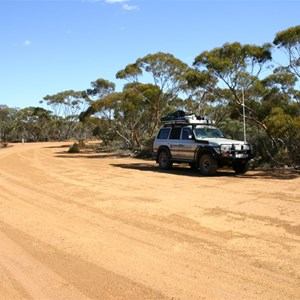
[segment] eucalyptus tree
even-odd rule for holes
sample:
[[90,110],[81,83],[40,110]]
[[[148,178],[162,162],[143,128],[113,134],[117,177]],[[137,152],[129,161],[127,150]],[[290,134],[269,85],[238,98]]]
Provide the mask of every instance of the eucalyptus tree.
[[79,119],[86,122],[87,118],[92,115],[97,114],[99,118],[103,117],[111,120],[113,113],[113,107],[109,106],[109,101],[102,100],[115,92],[115,84],[109,81],[102,78],[100,78],[95,81],[91,82],[91,89],[88,89],[82,92],[83,97],[88,104],[86,108],[82,110],[79,116]]
[[152,113],[148,99],[154,98],[160,92],[156,86],[149,84],[132,83],[125,85],[122,92],[112,92],[92,103],[89,108],[80,115],[80,120],[85,121],[92,117],[98,117],[98,125],[95,129],[95,132],[106,144],[110,141],[120,139],[128,147],[132,149],[137,148],[142,149],[145,141],[146,140],[151,137],[152,129],[150,125],[153,121],[154,117]]
[[266,44],[260,46],[245,44],[247,45],[241,45],[238,41],[230,44],[226,42],[222,47],[216,48],[210,51],[204,51],[196,57],[193,65],[197,70],[207,72],[217,80],[217,85],[219,89],[219,94],[223,93],[222,97],[227,100],[229,105],[231,105],[241,116],[243,113],[243,105],[247,111],[247,117],[266,130],[266,125],[259,117],[257,110],[257,105],[261,100],[260,94],[256,92],[260,85],[260,81],[259,77],[261,73],[268,65],[272,58],[271,53],[271,44]]
[[17,138],[17,132],[18,134],[17,125],[17,121],[18,109],[14,108],[11,108],[6,105],[0,105],[0,141],[4,142],[11,141],[12,141]]
[[19,110],[18,120],[18,124],[19,132],[25,140],[27,140],[36,142],[41,141],[46,141],[52,138],[53,123],[53,119],[52,112],[43,108],[39,107],[27,107]]
[[273,42],[276,46],[284,51],[286,55],[288,60],[288,64],[289,65],[285,66],[285,69],[294,74],[300,79],[300,25],[294,27],[292,27],[277,33],[275,38]]
[[265,78],[262,82],[264,89],[263,97],[260,112],[262,117],[267,126],[268,130],[267,129],[268,134],[275,138],[277,142],[275,150],[281,155],[280,160],[283,161],[282,154],[291,161],[295,161],[300,162],[300,110],[298,92],[295,88],[297,80],[296,75],[292,73],[280,72],[277,71]]
[[78,125],[79,117],[80,112],[87,107],[89,103],[89,99],[87,99],[86,94],[81,91],[68,90],[52,95],[48,95],[44,97],[41,103],[46,102],[46,104],[50,106],[54,114],[56,124],[57,132],[57,137],[60,139],[68,139],[72,133]]
[[102,78],[98,78],[98,79],[92,82],[91,83],[91,88],[84,91],[82,94],[87,104],[91,104],[94,101],[102,98],[114,92],[115,90],[115,85],[114,83]]
[[188,96],[184,104],[185,109],[190,112],[196,113],[197,115],[208,116],[218,124],[220,122],[231,112],[228,106],[228,101],[224,91],[217,86],[217,79],[208,72],[201,70],[197,70],[192,68],[186,72],[185,77],[187,82],[184,91]]
[[280,161],[284,162],[284,157],[288,160],[300,163],[300,93],[299,89],[300,69],[300,26],[295,26],[277,33],[273,42],[276,46],[284,52],[286,56],[287,62],[281,64],[281,66],[275,69],[272,74],[262,81],[266,91],[264,94],[261,113],[265,116],[265,122],[267,125],[269,134],[276,138],[277,144],[277,151],[280,156]]
[[[143,93],[142,94],[138,88],[136,90],[144,99],[149,104],[148,107],[155,117],[152,127],[155,130],[160,122],[162,115],[171,110],[178,102],[179,96],[183,89],[185,82],[184,74],[188,70],[188,66],[180,60],[176,58],[171,54],[160,52],[154,54],[150,54],[138,59],[132,64],[128,64],[124,69],[117,72],[116,77],[119,79],[124,79],[133,84],[145,82],[154,86],[155,97],[153,97],[153,93],[150,93],[150,97]],[[133,86],[133,88],[140,87],[139,85]]]

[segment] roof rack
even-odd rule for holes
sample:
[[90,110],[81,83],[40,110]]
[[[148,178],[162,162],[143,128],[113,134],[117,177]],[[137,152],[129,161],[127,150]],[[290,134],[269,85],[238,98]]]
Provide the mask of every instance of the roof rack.
[[163,118],[162,117],[161,123],[165,125],[184,124],[197,124],[210,125],[214,123],[206,116],[197,116],[194,114],[190,114],[188,115],[180,116],[176,117],[169,115]]

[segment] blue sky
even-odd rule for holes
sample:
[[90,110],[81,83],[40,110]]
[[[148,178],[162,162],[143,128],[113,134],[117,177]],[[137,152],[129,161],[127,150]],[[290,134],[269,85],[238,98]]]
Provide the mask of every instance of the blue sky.
[[90,87],[90,82],[100,77],[115,82],[119,91],[125,82],[115,79],[115,74],[128,64],[143,56],[160,51],[170,53],[191,66],[194,58],[203,51],[222,46],[226,42],[239,42],[260,45],[266,42],[272,42],[277,32],[300,24],[300,1],[278,0],[236,1],[216,0],[206,1],[200,0],[55,0],[0,0],[0,103],[12,107],[40,106],[39,102],[45,96],[71,89],[76,90],[84,90]]

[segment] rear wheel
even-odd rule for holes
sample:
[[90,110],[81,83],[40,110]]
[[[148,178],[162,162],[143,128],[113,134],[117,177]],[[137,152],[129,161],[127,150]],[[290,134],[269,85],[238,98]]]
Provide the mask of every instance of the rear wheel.
[[207,153],[208,154],[204,154],[200,157],[199,164],[199,168],[202,175],[207,176],[212,176],[216,175],[217,171],[218,163],[217,165],[217,160],[212,157],[212,155]]
[[234,163],[232,167],[234,171],[238,174],[243,174],[247,172],[249,168],[249,166],[248,162],[244,163],[238,162],[239,163]]
[[172,166],[172,161],[171,163],[170,158],[168,152],[166,150],[162,150],[159,154],[158,159],[159,167],[164,170],[170,169]]

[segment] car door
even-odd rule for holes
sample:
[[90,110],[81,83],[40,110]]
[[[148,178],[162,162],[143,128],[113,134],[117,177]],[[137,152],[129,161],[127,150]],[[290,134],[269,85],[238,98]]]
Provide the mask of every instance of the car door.
[[183,127],[182,130],[181,135],[181,139],[180,146],[181,154],[182,159],[187,160],[192,160],[194,157],[194,153],[196,145],[194,140],[193,137],[192,129],[189,127]]
[[181,156],[182,145],[181,142],[180,138],[181,134],[181,126],[173,126],[169,138],[169,146],[171,153],[172,158],[180,158]]

